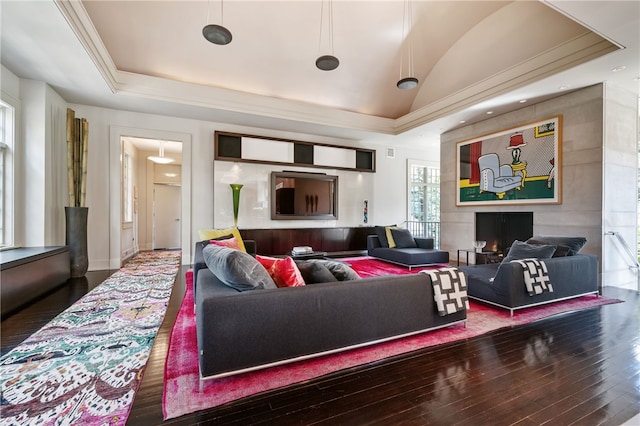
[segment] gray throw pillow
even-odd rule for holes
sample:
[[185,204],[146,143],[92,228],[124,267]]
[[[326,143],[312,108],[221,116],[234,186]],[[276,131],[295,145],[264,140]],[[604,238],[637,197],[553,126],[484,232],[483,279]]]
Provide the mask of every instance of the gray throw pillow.
[[391,228],[390,231],[393,239],[395,243],[395,248],[413,248],[418,247],[414,239],[409,230],[401,228]]
[[565,245],[558,244],[557,246],[556,244],[556,250],[553,255],[553,257],[561,257],[570,256],[572,252],[571,248]]
[[324,265],[320,263],[307,260],[298,260],[296,264],[306,284],[312,284],[338,281],[331,271]]
[[494,279],[497,277],[501,270],[503,264],[506,264],[514,260],[519,260],[531,258],[542,259],[547,259],[552,257],[556,249],[556,247],[552,245],[532,245],[521,241],[515,240],[509,249],[506,255],[498,267]]
[[556,249],[555,245],[538,245],[530,244],[516,240],[515,240],[511,246],[506,257],[504,258],[503,262],[509,262],[513,260],[518,260],[530,258],[543,259],[547,259],[552,257]]
[[325,266],[334,276],[338,281],[356,280],[361,278],[351,267],[351,266],[343,262],[323,259],[314,259],[308,261],[313,262],[319,263]]
[[534,236],[526,242],[531,243],[535,240],[535,244],[545,244],[554,245],[558,246],[561,245],[569,247],[569,252],[567,255],[571,256],[579,253],[582,248],[586,243],[587,241],[585,237],[576,237],[554,236],[547,236],[541,235],[537,236]]
[[[386,234],[386,227],[384,226],[374,226],[374,231],[377,236],[379,240],[380,244],[381,247],[388,248],[389,246],[388,240]],[[389,225],[392,226],[397,226],[395,225]]]
[[239,250],[231,249],[226,247],[210,244],[203,248],[203,255],[206,265],[218,279],[226,285],[239,291],[246,291],[248,290],[278,288],[265,268],[254,258],[250,255]]
[[[556,249],[552,257],[560,257],[571,256],[573,252],[572,253],[572,249],[568,246],[560,244],[555,245]],[[527,244],[538,245],[543,245],[546,243],[533,239],[534,238],[527,240]]]

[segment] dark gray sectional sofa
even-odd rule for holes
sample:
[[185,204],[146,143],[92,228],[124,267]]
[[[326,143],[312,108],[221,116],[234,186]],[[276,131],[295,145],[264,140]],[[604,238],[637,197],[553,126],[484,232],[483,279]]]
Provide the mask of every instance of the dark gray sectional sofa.
[[383,246],[378,236],[374,235],[367,235],[367,243],[368,255],[381,260],[407,267],[410,269],[418,267],[436,264],[447,264],[449,261],[449,252],[434,248],[434,240],[431,238],[423,238],[417,237],[413,239],[417,247],[396,247],[392,248]]
[[466,310],[439,317],[435,306],[432,286],[428,274],[417,274],[368,278],[350,281],[320,283],[297,287],[259,289],[241,292],[224,284],[206,265],[202,253],[205,243],[200,242],[196,244],[194,266],[195,303],[200,372],[201,380],[250,371],[359,347],[439,328],[466,321]]
[[599,280],[598,257],[594,255],[577,253],[578,249],[573,252],[566,247],[560,244],[561,248],[556,251],[564,253],[561,257],[553,257],[542,259],[546,265],[550,282],[553,288],[553,292],[545,292],[530,296],[526,290],[524,281],[523,266],[516,262],[510,262],[508,258],[497,264],[487,264],[464,266],[457,268],[467,273],[468,297],[503,308],[508,309],[512,315],[516,310],[586,295],[599,293]]

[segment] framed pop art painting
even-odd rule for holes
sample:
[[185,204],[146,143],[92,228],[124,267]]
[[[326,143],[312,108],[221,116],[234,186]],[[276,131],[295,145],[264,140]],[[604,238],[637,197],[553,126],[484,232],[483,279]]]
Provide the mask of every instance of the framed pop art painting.
[[562,115],[549,118],[457,143],[456,151],[457,158],[456,187],[457,193],[456,202],[457,206],[488,205],[542,204],[561,204],[561,191]]

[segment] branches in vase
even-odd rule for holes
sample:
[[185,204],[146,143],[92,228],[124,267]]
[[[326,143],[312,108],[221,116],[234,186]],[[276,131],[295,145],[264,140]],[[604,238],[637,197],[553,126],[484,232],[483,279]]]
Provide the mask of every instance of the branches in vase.
[[66,124],[67,142],[68,196],[70,207],[84,207],[86,202],[86,186],[87,164],[88,140],[88,123],[86,119],[82,118],[75,118],[75,112],[68,108]]

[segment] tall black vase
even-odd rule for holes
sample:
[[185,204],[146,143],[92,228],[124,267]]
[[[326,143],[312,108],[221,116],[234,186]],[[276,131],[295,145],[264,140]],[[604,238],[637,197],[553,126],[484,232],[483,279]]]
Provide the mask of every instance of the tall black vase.
[[87,232],[88,207],[65,207],[66,231],[66,244],[69,248],[70,260],[70,276],[73,278],[84,277],[88,269]]

